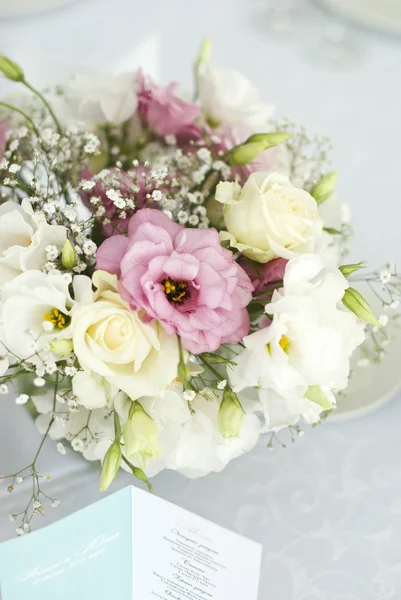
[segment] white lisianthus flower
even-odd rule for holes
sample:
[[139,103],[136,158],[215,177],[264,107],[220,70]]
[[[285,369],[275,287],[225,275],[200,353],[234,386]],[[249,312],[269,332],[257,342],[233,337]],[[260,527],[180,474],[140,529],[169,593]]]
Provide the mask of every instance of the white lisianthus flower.
[[265,131],[269,119],[274,111],[274,106],[262,101],[256,87],[241,73],[234,70],[218,69],[204,63],[200,69],[198,76],[199,97],[203,113],[210,124],[215,127],[224,124],[229,124],[237,126],[246,125],[253,131]]
[[135,89],[136,73],[125,73],[117,75],[102,75],[82,73],[77,73],[62,87],[63,95],[55,100],[56,112],[62,121],[72,123],[81,122],[91,130],[97,125],[103,125],[107,123],[119,125],[133,116],[137,109],[138,101]]
[[158,441],[160,446],[161,456],[149,461],[145,469],[146,474],[150,477],[165,468],[178,471],[190,478],[195,478],[203,476],[211,472],[220,472],[231,460],[252,449],[258,440],[261,429],[260,419],[252,413],[253,405],[244,402],[243,407],[245,411],[240,432],[238,437],[225,438],[219,433],[218,422],[219,409],[222,400],[223,392],[205,388],[190,404],[194,412],[190,412],[188,405],[179,389],[168,389],[162,397],[151,397],[141,398],[140,402],[147,414],[154,420],[158,427]]
[[[60,356],[52,353],[50,346],[55,339],[71,338],[71,318],[80,297],[86,294],[91,285],[90,279],[85,276],[75,276],[73,282],[75,300],[70,296],[68,283],[62,275],[49,275],[35,269],[22,273],[2,286],[0,293],[0,339],[6,348],[16,356],[39,366],[44,362],[59,360]],[[47,323],[51,323],[52,329],[43,326]]]
[[319,216],[316,200],[307,192],[292,185],[288,177],[280,174],[262,171],[252,173],[242,189],[237,182],[220,182],[216,189],[216,200],[224,204],[224,218],[226,230],[220,233],[222,240],[228,240],[230,244],[247,257],[260,263],[265,263],[276,257],[290,259],[298,254],[313,251],[316,238],[322,233],[323,223]]
[[12,279],[21,273],[30,270],[40,270],[46,262],[46,248],[51,246],[60,251],[67,237],[65,227],[56,225],[50,225],[33,210],[28,200],[23,200],[21,206],[12,201],[8,201],[0,206],[0,285]]
[[156,395],[166,388],[176,378],[179,359],[177,339],[175,335],[168,336],[158,322],[147,324],[143,323],[138,312],[132,311],[129,306],[119,295],[115,276],[102,271],[96,271],[92,281],[97,289],[92,302],[82,305],[74,312],[72,320],[72,334],[74,351],[82,367],[102,377],[111,384],[123,391],[133,400],[145,395]]
[[108,406],[110,407],[112,399],[116,396],[119,391],[117,387],[112,385],[102,377],[92,372],[85,370],[77,372],[72,379],[72,390],[79,404],[90,410],[101,408]]
[[335,401],[332,391],[344,389],[347,385],[350,369],[350,355],[364,340],[364,327],[354,314],[343,307],[342,298],[349,284],[338,269],[326,270],[321,257],[316,255],[304,255],[290,260],[286,268],[282,289],[275,292],[271,303],[267,305],[265,311],[272,319],[271,324],[244,339],[245,349],[236,359],[237,364],[229,374],[234,390],[238,392],[247,387],[258,386],[260,399],[268,430],[294,424],[302,415],[308,423],[317,420],[322,410],[331,408]]

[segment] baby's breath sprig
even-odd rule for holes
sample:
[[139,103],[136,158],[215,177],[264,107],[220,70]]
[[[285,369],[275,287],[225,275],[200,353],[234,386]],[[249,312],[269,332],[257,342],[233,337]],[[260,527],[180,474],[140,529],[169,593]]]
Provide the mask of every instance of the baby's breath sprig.
[[55,421],[55,412],[59,380],[57,375],[54,385],[53,404],[52,411],[48,425],[40,444],[31,463],[27,466],[12,474],[0,477],[0,481],[9,479],[10,483],[7,489],[9,493],[13,492],[16,484],[20,484],[27,480],[31,480],[32,492],[29,500],[24,510],[16,514],[9,515],[12,522],[20,518],[20,524],[16,531],[18,535],[22,535],[31,532],[31,521],[38,514],[43,515],[45,502],[50,501],[53,507],[58,506],[58,501],[51,498],[48,494],[44,492],[41,486],[41,481],[51,481],[50,475],[42,476],[37,469],[37,463],[45,442]]

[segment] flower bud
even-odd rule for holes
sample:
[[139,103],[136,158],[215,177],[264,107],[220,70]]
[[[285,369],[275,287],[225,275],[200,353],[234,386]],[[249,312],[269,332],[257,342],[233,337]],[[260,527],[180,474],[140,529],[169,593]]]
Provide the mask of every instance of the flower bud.
[[72,352],[73,348],[73,344],[72,339],[68,339],[64,338],[65,339],[57,339],[53,340],[50,344],[50,348],[52,352],[61,356],[67,356]]
[[342,301],[345,306],[350,310],[360,319],[368,323],[378,327],[382,326],[373,314],[369,305],[359,292],[352,288],[345,289],[345,292]]
[[119,441],[114,441],[109,448],[105,456],[102,467],[101,476],[100,491],[106,491],[111,484],[115,478],[119,470],[122,458],[122,452],[121,447]]
[[334,407],[320,386],[313,385],[315,386],[309,386],[305,394],[305,398],[317,404],[321,407],[326,410],[330,410]]
[[265,149],[276,146],[291,138],[293,136],[289,133],[277,132],[273,132],[271,133],[264,133],[254,134],[249,137],[246,141],[246,143],[250,143],[257,142],[264,143]]
[[134,401],[129,414],[129,418],[124,426],[123,433],[125,454],[128,458],[136,460],[142,469],[145,467],[149,459],[154,459],[161,455],[161,451],[158,436],[158,427],[156,423],[146,412],[138,401]]
[[64,242],[62,249],[62,263],[65,268],[71,269],[77,264],[77,260],[75,251],[69,239]]
[[218,415],[218,425],[220,434],[225,438],[239,437],[244,415],[244,411],[236,394],[232,390],[228,388],[224,392]]
[[265,143],[256,141],[242,144],[233,148],[229,155],[228,162],[231,166],[244,166],[250,164],[261,153],[266,149]]
[[365,267],[365,261],[363,261],[359,263],[340,266],[339,269],[342,274],[345,278],[348,278],[352,273]]
[[196,70],[198,70],[204,65],[209,63],[210,61],[211,49],[211,42],[210,38],[207,38],[207,37],[202,40],[198,56],[196,62]]
[[311,195],[316,201],[318,205],[322,203],[328,199],[334,192],[338,177],[338,173],[339,172],[335,171],[328,174],[322,176],[320,180],[314,185],[311,191]]
[[0,54],[0,71],[4,76],[10,80],[18,82],[24,81],[24,75],[23,71],[20,66],[6,57]]

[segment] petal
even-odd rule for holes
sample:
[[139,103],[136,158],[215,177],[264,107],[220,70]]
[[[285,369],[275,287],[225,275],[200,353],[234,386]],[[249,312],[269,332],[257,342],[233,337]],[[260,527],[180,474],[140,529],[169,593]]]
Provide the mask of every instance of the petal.
[[118,275],[120,274],[120,265],[128,246],[129,241],[127,237],[120,235],[115,235],[105,240],[100,246],[97,251],[97,269],[104,270],[110,273]]

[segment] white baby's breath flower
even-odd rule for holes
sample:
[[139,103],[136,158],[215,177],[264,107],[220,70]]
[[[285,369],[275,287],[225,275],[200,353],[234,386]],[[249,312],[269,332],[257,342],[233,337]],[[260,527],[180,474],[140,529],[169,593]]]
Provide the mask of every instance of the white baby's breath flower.
[[58,444],[57,442],[57,450],[60,454],[65,455],[66,455],[66,451],[67,453],[65,446],[64,447],[63,443],[59,442]]
[[224,390],[226,388],[227,384],[227,380],[223,379],[225,380],[221,380],[217,385],[217,388],[220,390]]
[[33,382],[33,384],[37,387],[43,387],[46,385],[46,381],[44,378],[40,377],[36,377]]
[[183,393],[183,397],[186,401],[190,402],[194,400],[196,396],[196,392],[193,390],[185,390]]
[[76,437],[72,440],[71,445],[74,451],[81,452],[83,452],[84,448],[84,443],[81,439]]
[[89,180],[85,179],[80,182],[80,188],[85,191],[89,191],[93,189],[96,185],[96,182],[93,180]]
[[47,362],[45,365],[45,370],[47,374],[51,375],[55,373],[58,369],[58,368],[55,362]]
[[86,240],[83,244],[82,248],[83,248],[84,253],[89,256],[93,256],[96,252],[97,248],[96,244],[91,240]]
[[388,316],[383,314],[383,315],[380,316],[378,320],[381,326],[383,327],[387,326],[389,319],[389,317]]
[[380,279],[383,284],[389,283],[391,281],[391,277],[392,277],[390,272],[386,270],[382,270],[380,274]]
[[76,367],[72,366],[66,366],[64,370],[65,374],[68,376],[72,377],[76,375],[78,371]]
[[1,385],[0,383],[0,395],[4,395],[8,393],[9,392],[9,388],[8,388],[7,384],[2,383]]
[[17,405],[22,405],[27,403],[29,399],[29,395],[25,394],[21,394],[17,396],[15,401]]
[[60,248],[54,245],[49,245],[45,247],[46,257],[48,261],[52,261],[56,260],[60,253]]

